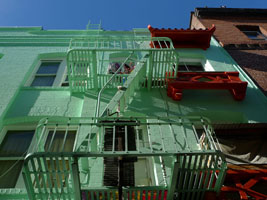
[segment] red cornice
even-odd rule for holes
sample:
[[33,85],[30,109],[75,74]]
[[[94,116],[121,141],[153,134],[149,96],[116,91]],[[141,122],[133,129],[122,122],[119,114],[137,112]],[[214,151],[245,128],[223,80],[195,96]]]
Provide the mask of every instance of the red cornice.
[[151,33],[151,37],[169,37],[172,41],[175,48],[201,48],[205,50],[210,47],[210,41],[211,37],[215,30],[216,29],[214,25],[213,24],[211,28],[203,30],[189,29],[183,30],[185,29],[167,29],[161,28],[163,29],[154,28],[150,25],[148,25],[148,28]]

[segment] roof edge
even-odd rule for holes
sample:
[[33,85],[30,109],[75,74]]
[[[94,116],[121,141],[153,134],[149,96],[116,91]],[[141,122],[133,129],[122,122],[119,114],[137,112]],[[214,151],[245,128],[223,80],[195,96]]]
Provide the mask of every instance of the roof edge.
[[206,8],[198,7],[196,8],[195,9],[195,14],[196,16],[201,18],[210,17],[236,17],[243,18],[241,17],[248,18],[267,18],[267,9],[253,8],[224,8],[226,7],[218,8]]
[[24,26],[20,26],[22,27],[18,26],[11,26],[1,27],[0,25],[0,31],[39,31],[43,30],[43,27],[41,26],[28,26],[30,27]]

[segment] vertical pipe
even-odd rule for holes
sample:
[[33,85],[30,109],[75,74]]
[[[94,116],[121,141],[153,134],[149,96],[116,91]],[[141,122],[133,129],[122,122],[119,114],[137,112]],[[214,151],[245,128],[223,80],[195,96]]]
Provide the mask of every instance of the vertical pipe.
[[[173,200],[174,198],[174,194],[177,182],[178,176],[179,167],[179,163],[178,158],[177,160],[174,164],[172,175],[171,180],[170,178],[171,182],[169,186],[167,197],[167,200]],[[164,194],[164,192],[162,192],[161,195],[162,197]]]
[[148,67],[148,74],[147,87],[149,91],[151,90],[152,82],[153,65],[154,63],[153,61],[154,53],[153,51],[149,51]]
[[[113,133],[112,146],[112,151],[114,154],[115,150],[115,146],[116,132],[116,127],[117,126],[113,125]],[[114,123],[115,125],[115,120]]]
[[[120,200],[124,199],[122,198],[123,196],[122,191],[123,193],[122,189],[123,183],[123,158],[120,156],[118,159],[118,180],[119,200]],[[122,136],[120,133],[118,136],[118,151],[123,151]]]
[[140,152],[140,145],[139,134],[139,130],[137,125],[136,127],[136,131],[137,145],[137,151]]
[[68,134],[69,124],[68,123],[64,136],[64,138],[62,143],[61,152],[65,151],[64,150],[65,145],[67,138]]
[[75,196],[75,200],[81,200],[81,193],[80,188],[81,190],[80,183],[79,171],[78,164],[78,160],[75,156],[73,162],[71,165],[73,181],[74,190]]
[[125,152],[128,152],[128,133],[127,124],[125,127]]
[[54,129],[52,137],[47,151],[51,151],[50,150],[52,146],[53,141],[57,130],[58,125],[58,123]]

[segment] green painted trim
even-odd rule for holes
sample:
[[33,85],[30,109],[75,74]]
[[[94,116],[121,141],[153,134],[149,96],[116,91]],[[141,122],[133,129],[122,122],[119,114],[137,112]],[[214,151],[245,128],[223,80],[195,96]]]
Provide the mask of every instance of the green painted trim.
[[54,43],[47,41],[49,42],[35,42],[37,43],[29,42],[20,42],[22,43],[16,42],[11,42],[13,43],[7,42],[0,42],[0,46],[6,47],[11,46],[9,47],[20,46],[29,46],[36,47],[34,46],[50,47],[55,47],[59,46],[68,47],[69,43],[70,42],[54,42]]
[[26,117],[22,117],[8,118],[4,119],[3,124],[3,126],[14,125],[19,125],[24,124],[22,125],[29,124],[36,124],[36,125],[43,119],[48,117],[50,116],[24,116]]
[[30,87],[24,86],[26,87],[22,87],[21,90],[27,90],[42,91],[70,91],[69,87],[36,87],[28,86]]
[[29,161],[33,158],[38,157],[69,157],[73,158],[98,157],[135,157],[139,156],[143,157],[164,156],[174,156],[178,157],[180,156],[199,155],[204,155],[202,156],[209,155],[215,155],[219,156],[222,160],[224,163],[225,161],[225,157],[223,153],[221,151],[217,150],[204,150],[206,151],[201,150],[197,150],[189,152],[184,150],[185,151],[175,152],[169,152],[165,153],[159,152],[150,152],[139,154],[138,152],[125,154],[124,152],[119,152],[115,154],[112,152],[36,152],[27,154],[27,155],[24,160],[24,164],[22,165],[26,166]]
[[38,57],[40,59],[50,59],[63,57],[64,59],[67,55],[67,52],[55,52],[51,53],[47,53],[39,54]]
[[20,32],[35,31],[42,31],[43,29],[43,27],[42,26],[30,27],[21,27],[15,26],[13,27],[0,27],[0,31],[6,31],[11,32],[9,31],[16,32]]

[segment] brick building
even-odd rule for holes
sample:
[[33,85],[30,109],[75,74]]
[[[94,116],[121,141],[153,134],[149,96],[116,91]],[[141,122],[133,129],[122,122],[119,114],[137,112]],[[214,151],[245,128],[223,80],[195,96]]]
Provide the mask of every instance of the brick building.
[[252,9],[230,8],[196,8],[194,12],[191,13],[190,28],[207,28],[215,24],[216,28],[214,35],[218,41],[233,58],[254,80],[267,96],[267,36],[267,9]]

